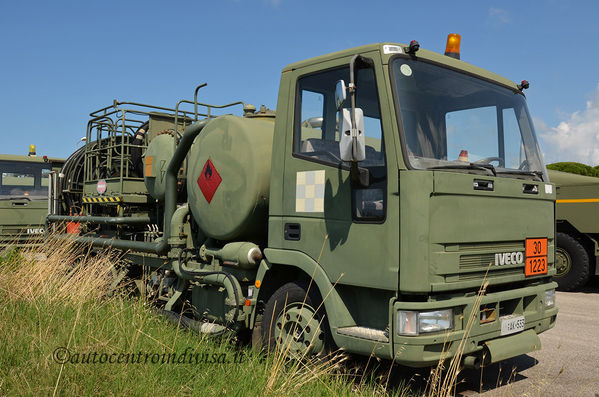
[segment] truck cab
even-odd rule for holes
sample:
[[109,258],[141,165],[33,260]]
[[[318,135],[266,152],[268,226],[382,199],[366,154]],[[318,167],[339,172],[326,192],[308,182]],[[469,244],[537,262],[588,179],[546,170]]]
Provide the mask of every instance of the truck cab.
[[[48,196],[51,172],[59,170],[64,160],[45,157],[38,157],[34,155],[0,155],[0,247],[15,245],[24,246],[40,242],[41,236],[44,232],[45,219],[49,209]],[[36,148],[32,148],[34,154]]]
[[[265,254],[267,261],[299,268],[313,277],[323,297],[334,343],[364,354],[374,353],[408,365],[431,365],[439,360],[445,347],[453,354],[466,331],[468,319],[474,317],[464,355],[490,352],[487,359],[493,362],[505,358],[508,345],[514,355],[541,347],[537,334],[554,326],[557,310],[553,304],[554,244],[553,219],[555,192],[549,182],[522,89],[509,80],[450,57],[421,49],[409,53],[410,46],[382,42],[289,65],[282,72],[273,147],[268,244]],[[336,81],[350,82],[350,63],[357,56],[354,67],[355,107],[363,113],[364,160],[356,163],[368,182],[356,184],[351,163],[340,159],[340,116],[335,101]],[[489,283],[479,302],[475,296],[483,284]]]

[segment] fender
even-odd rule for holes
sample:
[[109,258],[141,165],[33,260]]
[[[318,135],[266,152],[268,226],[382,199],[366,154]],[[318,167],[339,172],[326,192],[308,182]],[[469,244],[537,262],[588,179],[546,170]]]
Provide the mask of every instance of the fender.
[[[351,326],[356,326],[355,322],[326,274],[320,265],[310,257],[303,252],[269,248],[264,249],[265,258],[260,263],[256,277],[256,280],[262,282],[269,270],[273,267],[279,265],[291,266],[300,269],[307,275],[312,278],[314,283],[319,290],[323,299],[326,313],[333,338],[337,344],[339,341],[336,331],[338,327]],[[256,306],[254,306],[250,320],[250,325],[253,329],[256,313]],[[258,289],[256,300],[259,299],[260,289]]]

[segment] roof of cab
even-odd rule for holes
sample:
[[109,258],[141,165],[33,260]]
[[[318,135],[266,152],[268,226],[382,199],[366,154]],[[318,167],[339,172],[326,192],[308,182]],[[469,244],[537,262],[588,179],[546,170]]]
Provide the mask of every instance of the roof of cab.
[[16,161],[36,163],[64,163],[66,160],[62,159],[50,157],[46,157],[46,159],[42,156],[15,155],[9,154],[0,154],[0,161]]
[[[506,78],[494,73],[463,61],[452,58],[448,56],[420,48],[415,55],[415,59],[422,59],[454,69],[484,78],[505,86],[516,91],[520,91],[516,83]],[[340,58],[348,57],[357,54],[364,54],[373,51],[379,51],[384,64],[388,64],[389,60],[399,53],[385,53],[383,49],[385,45],[399,47],[404,55],[407,45],[398,43],[385,42],[371,44],[348,49],[311,58],[290,64],[283,69],[283,73],[296,69]]]

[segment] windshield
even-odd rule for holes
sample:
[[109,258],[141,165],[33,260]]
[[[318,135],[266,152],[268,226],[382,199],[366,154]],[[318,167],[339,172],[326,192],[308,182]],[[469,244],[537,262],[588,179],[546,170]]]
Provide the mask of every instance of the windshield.
[[500,174],[544,175],[545,171],[539,147],[527,109],[524,96],[507,88],[461,73],[420,61],[409,59],[397,58],[392,62],[392,67],[409,162],[412,167],[421,169],[450,168],[470,168],[485,171],[482,165]]
[[47,199],[49,174],[51,170],[50,165],[35,163],[16,161],[0,161],[0,199],[12,199],[27,198],[31,200],[43,199]]

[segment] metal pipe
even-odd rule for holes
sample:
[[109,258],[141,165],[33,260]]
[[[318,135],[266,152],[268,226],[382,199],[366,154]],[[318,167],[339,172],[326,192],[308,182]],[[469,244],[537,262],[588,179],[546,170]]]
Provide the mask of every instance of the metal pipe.
[[194,106],[195,120],[197,120],[198,116],[198,105],[197,101],[198,95],[198,91],[203,87],[207,85],[207,83],[203,83],[196,87],[195,91],[194,92]]
[[244,269],[252,269],[256,267],[263,258],[263,256],[259,248],[255,243],[239,241],[225,244],[222,248],[213,248],[204,243],[200,249],[199,255],[204,261],[208,262],[210,257],[214,257],[224,262],[229,265],[234,264],[234,266]]
[[176,209],[171,219],[171,228],[170,235],[164,237],[168,237],[170,246],[185,246],[186,240],[180,236],[183,232],[184,219],[189,213],[188,203],[185,203],[184,205]]
[[51,172],[52,178],[52,182],[53,186],[52,187],[53,192],[52,193],[52,214],[57,214],[58,212],[58,208],[59,196],[57,192],[58,192],[58,174],[55,170]]
[[53,175],[54,171],[51,171],[48,176],[48,214],[52,214],[52,204],[51,206],[52,200],[52,183]]
[[[179,278],[184,279],[198,281],[209,284],[224,287],[230,302],[226,305],[235,307],[235,311],[231,323],[234,324],[237,322],[239,315],[239,306],[243,305],[243,302],[239,299],[244,296],[241,286],[236,277],[229,273],[222,271],[205,271],[188,269],[179,259],[172,262],[172,267],[175,273]],[[233,300],[233,304],[229,303]]]
[[156,243],[152,242],[145,242],[110,238],[90,237],[81,236],[73,237],[73,235],[66,234],[58,237],[84,244],[90,244],[95,247],[110,248],[135,251],[140,252],[157,253],[157,246],[163,242],[166,244],[164,240]]
[[81,223],[110,224],[147,224],[152,223],[151,217],[147,216],[125,217],[113,217],[91,216],[76,216],[54,215],[48,215],[47,220],[52,222],[59,221],[76,222]]
[[169,247],[168,240],[168,236],[170,236],[171,220],[176,209],[177,199],[177,175],[181,164],[185,158],[194,140],[210,120],[206,119],[195,123],[186,129],[180,142],[168,166],[166,174],[165,189],[164,228],[163,234],[163,238],[156,242],[142,242],[127,240],[118,240],[109,238],[77,237],[75,241],[83,243],[90,243],[95,246],[113,247],[119,249],[129,249],[133,251],[145,252],[159,254],[165,254]]

